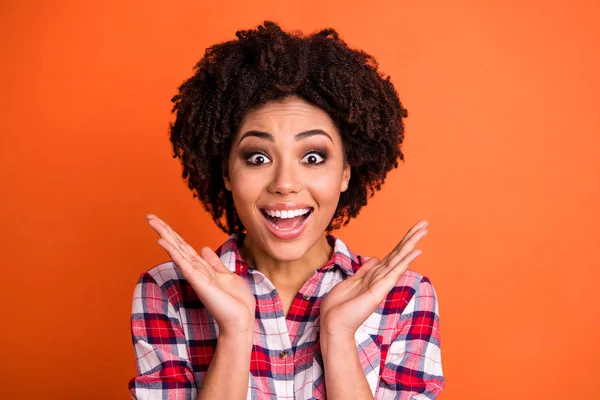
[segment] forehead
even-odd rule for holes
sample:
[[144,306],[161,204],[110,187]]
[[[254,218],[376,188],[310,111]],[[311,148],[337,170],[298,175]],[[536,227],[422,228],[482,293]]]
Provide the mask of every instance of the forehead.
[[272,101],[248,112],[243,119],[237,135],[249,130],[257,130],[267,132],[275,136],[280,135],[294,135],[300,132],[315,129],[322,129],[332,136],[339,136],[336,127],[329,115],[323,110],[311,104],[300,98],[294,96],[290,96],[282,100]]

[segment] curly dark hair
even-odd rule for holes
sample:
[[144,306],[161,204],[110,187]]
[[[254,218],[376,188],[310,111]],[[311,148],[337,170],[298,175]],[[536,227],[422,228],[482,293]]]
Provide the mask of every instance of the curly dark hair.
[[403,118],[407,117],[407,111],[402,105],[389,77],[378,71],[378,62],[364,51],[349,48],[334,29],[327,28],[307,36],[298,31],[284,32],[276,22],[266,21],[256,29],[236,31],[237,39],[216,44],[206,49],[204,56],[195,66],[193,76],[181,84],[172,100],[176,120],[170,124],[170,138],[173,148],[173,158],[180,157],[183,168],[182,177],[219,227],[226,233],[243,232],[244,227],[235,210],[232,194],[225,187],[223,180],[232,139],[247,112],[268,102],[295,95],[327,112],[340,132],[345,160],[351,166],[351,176],[347,190],[341,194],[337,209],[328,226],[327,231],[347,225],[350,219],[357,216],[360,210],[382,185],[388,172],[398,166],[398,159],[404,161],[401,145],[404,138]]

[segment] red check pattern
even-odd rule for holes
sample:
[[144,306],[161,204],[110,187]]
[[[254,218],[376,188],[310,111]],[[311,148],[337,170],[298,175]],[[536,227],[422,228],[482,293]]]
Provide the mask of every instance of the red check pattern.
[[[256,321],[247,399],[326,399],[322,357],[319,342],[319,309],[324,296],[339,282],[354,274],[367,259],[352,253],[340,239],[332,235],[326,236],[334,251],[329,261],[308,280],[296,296],[286,318],[277,291],[265,275],[250,267],[241,257],[238,249],[244,236],[233,234],[216,251],[225,265],[232,271],[246,279],[256,298]],[[131,328],[137,364],[137,374],[128,384],[133,399],[196,399],[217,344],[218,326],[174,264],[170,261],[159,265],[142,274],[135,288],[132,307]],[[355,338],[357,354],[375,399],[435,399],[445,386],[441,363],[438,306],[435,291],[429,280],[415,272],[407,270],[386,298],[356,332]]]

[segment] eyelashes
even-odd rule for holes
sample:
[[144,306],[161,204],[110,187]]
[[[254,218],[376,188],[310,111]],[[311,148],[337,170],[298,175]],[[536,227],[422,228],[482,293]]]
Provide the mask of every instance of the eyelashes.
[[[265,151],[259,149],[250,149],[242,153],[242,158],[246,161],[247,165],[253,166],[257,166],[271,163],[272,161]],[[328,152],[320,149],[310,149],[305,153],[301,159],[303,163],[310,165],[318,165],[322,164],[327,160],[328,156]]]
[[245,153],[244,158],[249,165],[259,165],[266,164],[271,162],[267,155],[261,152],[252,152],[247,154],[246,155]]
[[325,162],[327,158],[327,153],[316,149],[314,150],[308,151],[302,159],[302,160],[306,160],[305,162],[312,165],[317,165],[321,164]]

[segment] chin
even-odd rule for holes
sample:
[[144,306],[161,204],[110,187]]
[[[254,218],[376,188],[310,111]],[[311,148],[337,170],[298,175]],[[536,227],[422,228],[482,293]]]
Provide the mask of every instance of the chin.
[[300,259],[307,254],[312,246],[309,246],[306,242],[300,241],[292,241],[288,243],[275,243],[271,240],[270,242],[265,250],[272,258],[282,262],[289,262],[296,261]]

